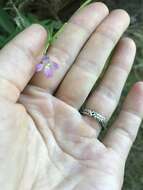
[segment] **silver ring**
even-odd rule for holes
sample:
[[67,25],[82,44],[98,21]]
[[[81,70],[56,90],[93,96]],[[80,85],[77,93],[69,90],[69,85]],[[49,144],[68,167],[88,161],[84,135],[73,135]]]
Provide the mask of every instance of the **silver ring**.
[[89,109],[86,108],[82,110],[79,112],[83,115],[85,115],[93,118],[96,119],[96,120],[100,125],[102,128],[103,129],[107,128],[106,127],[106,122],[107,124],[106,119],[106,118],[99,113],[96,112],[96,111]]

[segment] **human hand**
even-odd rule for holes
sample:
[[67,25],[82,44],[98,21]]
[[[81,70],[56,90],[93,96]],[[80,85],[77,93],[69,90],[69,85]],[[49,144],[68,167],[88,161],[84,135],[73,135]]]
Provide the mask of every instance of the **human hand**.
[[[80,115],[79,110],[86,100],[85,106],[94,110],[102,114],[109,120],[117,105],[124,85],[133,63],[135,55],[136,49],[134,42],[128,38],[119,39],[129,24],[129,16],[124,10],[115,10],[108,15],[108,9],[103,3],[93,3],[75,14],[65,26],[64,30],[48,51],[48,55],[60,63],[60,68],[51,79],[47,79],[42,73],[34,74],[35,66],[41,58],[47,35],[44,29],[38,25],[33,25],[20,34],[1,50],[0,55],[0,162],[0,184],[3,190],[91,190],[120,190],[122,186],[124,174],[124,167],[130,149],[136,137],[143,115],[143,83],[139,82],[133,86],[123,106],[123,108],[117,119],[108,131],[102,142],[97,139],[100,132],[101,128],[94,119]],[[97,87],[90,93],[101,73],[108,58],[118,41],[118,45],[114,54],[110,65]]]

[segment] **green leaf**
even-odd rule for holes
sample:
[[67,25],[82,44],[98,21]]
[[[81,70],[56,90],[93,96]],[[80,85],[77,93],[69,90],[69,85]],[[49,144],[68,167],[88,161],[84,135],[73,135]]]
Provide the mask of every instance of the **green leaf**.
[[11,34],[15,29],[15,25],[11,18],[6,11],[1,8],[0,9],[0,26],[3,30],[9,34]]
[[29,20],[30,23],[35,23],[39,22],[38,18],[34,15],[30,13],[29,13],[26,15],[28,20]]
[[12,31],[14,32],[10,34],[12,35],[10,35],[6,38],[5,38],[1,36],[0,47],[1,48],[4,46],[11,40],[20,32],[23,30],[21,30],[17,27],[15,30],[16,31]]
[[7,38],[1,35],[0,36],[0,47],[2,43],[3,45],[3,43],[6,39]]

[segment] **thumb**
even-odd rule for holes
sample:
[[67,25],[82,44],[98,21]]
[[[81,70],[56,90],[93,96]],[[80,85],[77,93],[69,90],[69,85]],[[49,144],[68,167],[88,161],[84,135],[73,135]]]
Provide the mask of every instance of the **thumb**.
[[41,56],[44,49],[44,47],[46,40],[47,34],[45,29],[41,26],[37,24],[35,24],[26,29],[18,35],[0,51],[0,97],[11,100],[15,102],[16,102],[19,97],[21,91],[22,91],[29,81],[34,73],[35,67],[35,63],[36,65],[38,61],[38,57]]

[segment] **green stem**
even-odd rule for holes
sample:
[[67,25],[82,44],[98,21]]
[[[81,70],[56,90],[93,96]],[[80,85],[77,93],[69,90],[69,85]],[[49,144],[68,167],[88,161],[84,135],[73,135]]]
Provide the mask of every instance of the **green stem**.
[[86,2],[85,0],[85,4],[84,2],[79,9],[79,10],[83,8],[87,5],[93,1],[91,0],[87,0]]
[[56,34],[52,37],[52,42],[51,39],[50,41],[51,37],[49,37],[48,42],[46,45],[46,48],[44,53],[48,52],[47,51],[47,50],[52,43],[63,30],[65,26],[67,23],[63,24],[63,25]]
[[[51,44],[63,30],[65,26],[67,23],[63,24],[64,25],[60,28],[62,29],[58,29],[60,30],[52,37],[53,40],[52,41],[48,40],[48,44],[47,42],[45,52],[46,54],[47,50]],[[86,2],[82,4],[80,8],[78,10],[82,9],[83,8],[87,5],[93,1],[91,0],[87,0]]]

